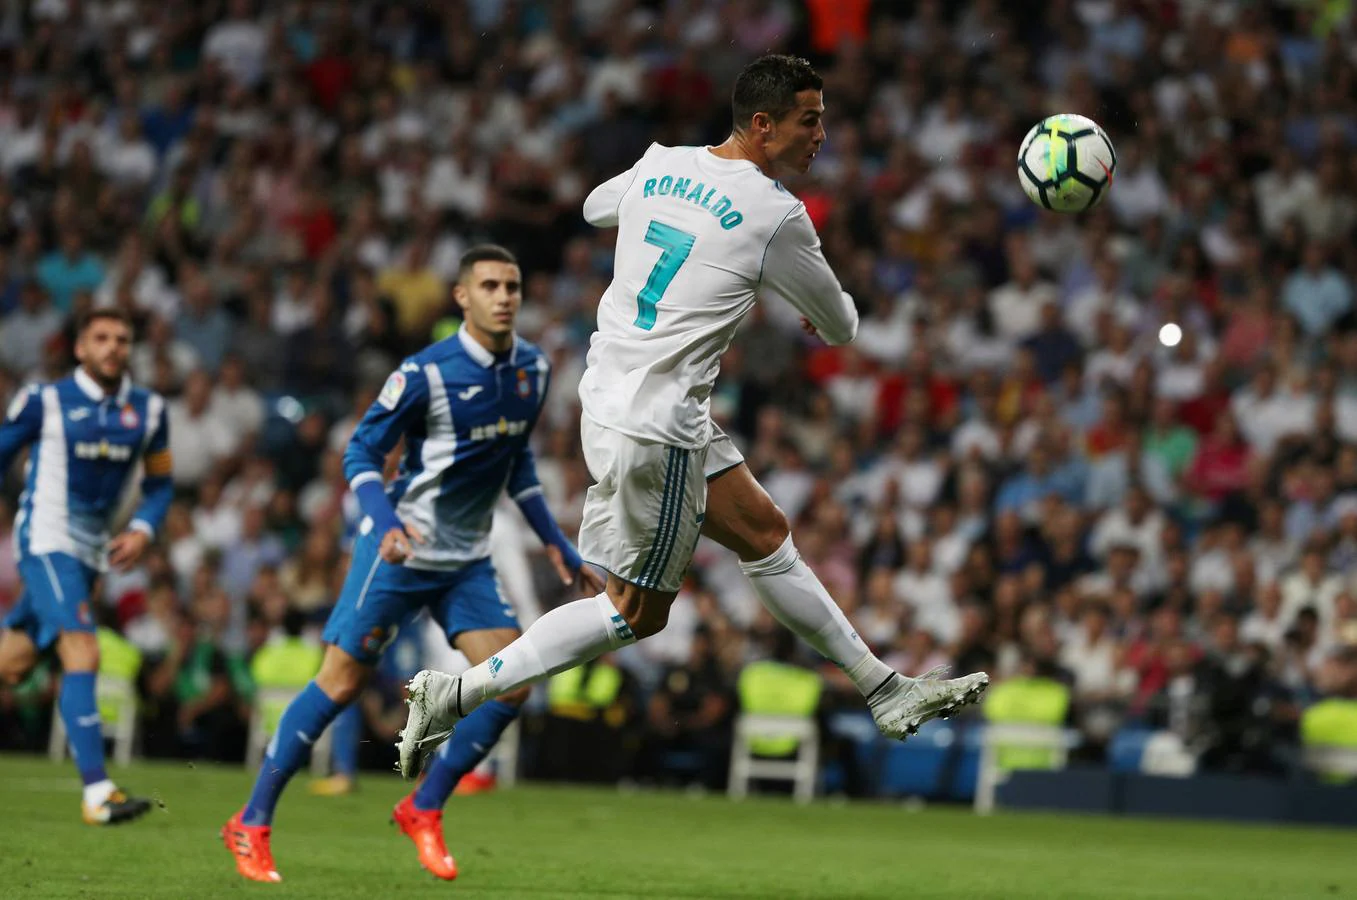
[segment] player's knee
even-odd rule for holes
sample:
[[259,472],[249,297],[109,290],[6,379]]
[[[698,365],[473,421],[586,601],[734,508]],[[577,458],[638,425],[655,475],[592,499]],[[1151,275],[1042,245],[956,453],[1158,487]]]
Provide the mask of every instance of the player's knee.
[[8,686],[17,686],[26,676],[29,668],[24,661],[15,659],[11,660],[0,660],[0,684]]
[[651,595],[636,595],[631,602],[619,607],[619,611],[627,622],[635,636],[639,640],[649,637],[663,630],[667,622],[672,600],[662,600]]
[[367,681],[370,670],[368,666],[336,647],[332,646],[327,649],[320,671],[316,676],[315,683],[333,702],[343,705],[350,703],[357,699]]
[[356,700],[365,684],[365,679],[358,674],[345,672],[346,673],[331,673],[328,678],[318,674],[315,680],[318,687],[334,702],[341,705],[347,705]]
[[64,672],[97,672],[100,660],[97,638],[93,633],[70,631],[62,633],[57,643],[57,652]]
[[765,559],[775,553],[782,545],[790,534],[790,524],[784,512],[770,500],[758,521],[756,527],[750,537],[750,549],[754,560]]

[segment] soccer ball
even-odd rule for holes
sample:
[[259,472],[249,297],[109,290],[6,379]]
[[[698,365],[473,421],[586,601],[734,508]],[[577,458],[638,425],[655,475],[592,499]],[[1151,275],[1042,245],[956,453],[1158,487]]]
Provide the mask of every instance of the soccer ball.
[[1031,200],[1047,209],[1062,212],[1082,212],[1096,205],[1111,186],[1116,166],[1116,155],[1110,140],[1099,125],[1086,117],[1072,114],[1060,114],[1047,117],[1033,127],[1022,141],[1017,160],[1020,185]]

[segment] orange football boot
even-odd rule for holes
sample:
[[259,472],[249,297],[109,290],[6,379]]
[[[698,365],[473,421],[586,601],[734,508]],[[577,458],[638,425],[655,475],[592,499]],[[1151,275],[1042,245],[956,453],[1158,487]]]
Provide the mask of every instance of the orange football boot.
[[497,786],[497,778],[492,774],[480,774],[474,770],[461,777],[453,793],[458,796],[466,796],[494,791]]
[[225,846],[234,855],[238,872],[245,878],[260,882],[278,882],[282,880],[272,859],[270,845],[271,826],[247,826],[242,822],[243,808],[222,827],[221,833]]
[[400,827],[401,831],[413,841],[417,848],[421,865],[432,874],[441,879],[452,880],[457,877],[458,871],[454,858],[447,852],[442,830],[442,820],[443,814],[441,810],[426,811],[415,808],[412,794],[405,797],[393,810],[392,821]]

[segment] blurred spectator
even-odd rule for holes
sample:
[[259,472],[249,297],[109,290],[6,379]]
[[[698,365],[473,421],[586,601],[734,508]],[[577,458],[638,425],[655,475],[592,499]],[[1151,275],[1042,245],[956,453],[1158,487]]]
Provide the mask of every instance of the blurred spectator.
[[287,596],[291,606],[307,613],[315,613],[331,605],[334,599],[330,592],[337,554],[336,542],[333,534],[322,527],[313,527],[307,535],[299,553],[285,562],[280,568],[279,577],[280,586]]
[[175,458],[174,479],[176,485],[191,488],[198,487],[218,461],[231,454],[242,436],[229,431],[227,423],[209,414],[213,388],[208,374],[199,370],[191,373],[185,382],[182,397],[169,403],[168,412],[172,452]]
[[76,292],[93,291],[104,281],[104,267],[98,256],[86,249],[84,237],[78,229],[72,227],[62,232],[59,248],[44,256],[38,264],[36,275],[38,280],[51,299],[52,304],[58,311],[67,312],[73,307]]
[[210,400],[209,416],[223,423],[229,432],[234,435],[239,443],[245,444],[261,430],[265,416],[264,403],[258,392],[249,385],[249,378],[244,362],[239,356],[227,355],[222,361]]
[[408,340],[427,333],[433,321],[445,311],[446,288],[440,276],[430,266],[431,246],[428,237],[419,237],[403,253],[399,262],[383,271],[378,282],[379,291],[390,296],[395,306],[397,330]]
[[210,373],[217,373],[224,355],[231,344],[232,321],[220,307],[206,278],[193,267],[186,273],[181,272],[182,308],[175,320],[175,336],[193,350],[199,363]]
[[37,369],[41,361],[43,348],[51,337],[57,334],[64,323],[60,312],[52,307],[43,288],[35,282],[29,282],[21,289],[19,307],[0,320],[0,364],[20,377],[28,377]]
[[1282,301],[1287,311],[1296,317],[1309,337],[1323,336],[1336,321],[1352,310],[1352,285],[1336,268],[1327,264],[1327,250],[1322,244],[1312,242],[1305,247],[1301,269],[1291,274],[1283,286]]

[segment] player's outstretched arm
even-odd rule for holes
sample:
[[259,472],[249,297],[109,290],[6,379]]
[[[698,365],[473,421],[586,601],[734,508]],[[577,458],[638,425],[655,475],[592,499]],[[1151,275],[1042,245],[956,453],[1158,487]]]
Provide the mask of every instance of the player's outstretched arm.
[[851,296],[845,293],[822,253],[819,238],[803,206],[799,206],[789,214],[771,240],[765,258],[761,282],[764,289],[785,299],[804,315],[815,331],[830,345],[850,343],[857,333],[858,315]]
[[4,475],[15,458],[21,450],[37,439],[41,431],[42,421],[42,401],[37,387],[25,387],[18,392],[11,402],[4,421],[0,425],[0,478]]
[[372,520],[375,532],[382,536],[379,553],[389,564],[403,563],[413,552],[413,543],[423,543],[424,537],[415,527],[402,524],[385,492],[382,474],[385,459],[412,425],[427,415],[429,398],[428,380],[419,364],[408,361],[390,375],[381,392],[358,425],[344,453],[344,472],[364,514]]

